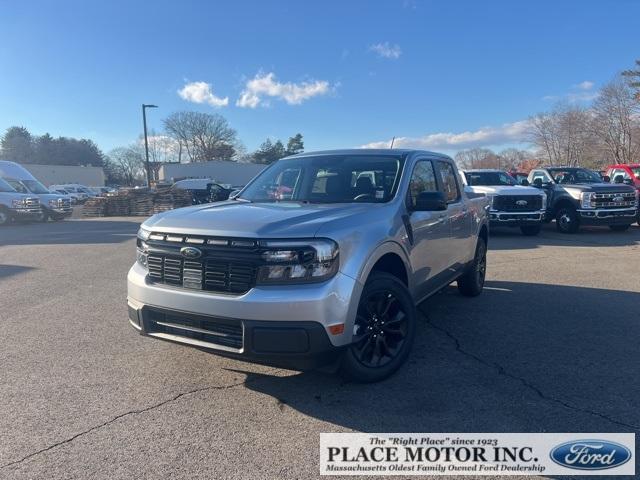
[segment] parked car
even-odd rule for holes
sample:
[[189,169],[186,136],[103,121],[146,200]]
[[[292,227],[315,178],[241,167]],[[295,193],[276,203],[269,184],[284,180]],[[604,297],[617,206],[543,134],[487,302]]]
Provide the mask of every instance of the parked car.
[[77,186],[73,185],[51,185],[49,188],[53,190],[63,189],[70,195],[76,197],[76,203],[84,203],[88,199],[90,195],[85,191]]
[[604,183],[599,174],[587,169],[576,167],[546,167],[533,169],[529,175],[529,182],[545,191],[548,197],[547,206],[547,220],[555,219],[557,229],[563,233],[576,233],[581,225],[606,225],[615,231],[625,231],[636,220],[638,205],[638,191],[629,185]]
[[208,178],[203,179],[186,179],[175,182],[171,188],[187,190],[191,191],[193,196],[193,204],[200,204],[227,200],[233,190],[232,186],[219,184]]
[[[617,184],[624,183],[633,186],[640,191],[640,164],[618,164],[616,165],[611,165],[606,169],[605,174],[610,180],[612,182]],[[637,222],[640,226],[640,209],[637,216]]]
[[79,196],[77,194],[73,194],[61,188],[56,188],[54,189],[50,187],[49,190],[53,192],[53,193],[57,193],[66,197],[69,198],[71,205],[73,205],[77,204],[79,200]]
[[[422,151],[361,149],[299,154],[275,162],[257,176],[234,200],[184,208],[155,215],[142,223],[137,240],[137,260],[128,273],[128,310],[131,325],[142,334],[252,361],[305,369],[336,360],[343,375],[358,381],[378,381],[394,373],[407,359],[416,332],[415,304],[455,281],[464,296],[480,295],[484,285],[488,231],[487,198],[468,198],[454,162],[447,156]],[[273,196],[283,181],[289,182],[295,178],[292,194],[284,201]]]
[[37,221],[45,222],[50,218],[55,221],[62,220],[72,214],[72,209],[69,199],[57,193],[53,193],[41,183],[26,169],[17,163],[8,161],[0,161],[0,176],[7,182],[17,191],[39,199],[41,209],[38,215]]
[[463,176],[469,188],[475,193],[484,193],[489,199],[490,203],[489,217],[491,227],[519,227],[523,235],[531,236],[538,235],[545,219],[547,197],[544,192],[534,187],[520,186],[512,175],[500,170],[488,169],[477,169],[473,170],[464,170]]
[[40,203],[37,197],[26,195],[18,192],[7,182],[0,178],[0,226],[5,225],[12,221],[26,221],[35,220],[40,216],[41,212]]

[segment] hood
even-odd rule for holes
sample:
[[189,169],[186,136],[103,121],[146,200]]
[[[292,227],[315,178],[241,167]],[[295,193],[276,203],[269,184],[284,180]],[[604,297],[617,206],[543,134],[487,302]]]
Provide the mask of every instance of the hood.
[[591,184],[562,184],[558,186],[565,188],[569,188],[584,191],[600,193],[615,193],[632,192],[636,189],[631,186],[623,184],[597,183]]
[[518,186],[497,186],[472,186],[466,187],[471,189],[475,193],[479,193],[499,195],[539,195],[543,193],[540,189],[534,187]]
[[42,204],[47,204],[51,200],[65,199],[69,197],[67,197],[63,195],[57,194],[29,194],[30,196],[37,197],[39,198]]
[[347,217],[361,215],[375,206],[371,204],[301,204],[292,202],[272,203],[247,203],[232,200],[213,204],[193,206],[169,211],[153,216],[143,223],[143,227],[156,231],[170,233],[182,233],[215,236],[255,238],[293,238],[314,237],[321,226],[328,222]]

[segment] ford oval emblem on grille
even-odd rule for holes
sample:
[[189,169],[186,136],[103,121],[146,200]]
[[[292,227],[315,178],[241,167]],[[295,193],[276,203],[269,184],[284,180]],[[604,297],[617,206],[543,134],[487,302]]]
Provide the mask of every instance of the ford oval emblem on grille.
[[616,202],[622,202],[624,201],[624,197],[622,196],[617,196],[613,198],[613,201]]
[[516,200],[516,205],[521,206],[525,206],[529,203],[525,200],[518,200],[517,202]]
[[180,254],[181,252],[182,256],[188,259],[196,259],[201,257],[203,252],[199,249],[194,247],[184,247],[180,249]]
[[631,451],[626,447],[620,444],[613,442],[601,440],[577,440],[560,444],[551,450],[550,455],[551,459],[556,463],[567,468],[583,470],[600,470],[612,468],[619,466],[630,460],[631,456]]

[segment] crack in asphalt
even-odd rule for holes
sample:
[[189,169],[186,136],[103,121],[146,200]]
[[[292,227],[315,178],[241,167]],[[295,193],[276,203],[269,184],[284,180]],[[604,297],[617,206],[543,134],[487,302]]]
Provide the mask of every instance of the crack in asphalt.
[[[20,464],[29,459],[58,447],[69,443],[80,437],[109,425],[124,417],[145,413],[176,401],[183,397],[205,391],[216,390],[224,390],[233,388],[247,384],[250,381],[246,379],[242,381],[228,385],[202,387],[179,393],[168,399],[144,408],[130,411],[120,414],[101,424],[92,427],[84,431],[78,433],[64,440],[62,440],[51,445],[29,454],[18,460],[16,460],[0,466],[0,469],[2,469]],[[270,373],[277,373],[280,369],[270,371]]]
[[432,328],[441,332],[454,342],[455,350],[459,353],[470,358],[483,365],[496,370],[499,375],[502,375],[517,381],[527,388],[532,391],[543,400],[558,404],[568,409],[598,417],[614,424],[628,428],[636,431],[640,431],[640,426],[626,423],[615,419],[605,414],[589,409],[576,406],[557,398],[552,397],[547,395],[539,388],[523,377],[518,376],[509,372],[501,365],[497,363],[491,363],[481,357],[463,349],[459,340],[453,334],[443,327],[434,324],[428,316],[424,312],[420,311],[421,316],[424,318],[426,324]]

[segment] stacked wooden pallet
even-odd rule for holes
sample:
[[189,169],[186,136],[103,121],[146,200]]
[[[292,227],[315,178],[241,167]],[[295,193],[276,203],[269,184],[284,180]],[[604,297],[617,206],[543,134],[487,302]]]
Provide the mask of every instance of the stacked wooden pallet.
[[149,216],[153,214],[153,193],[145,189],[140,189],[136,190],[128,190],[130,215],[137,216]]
[[122,190],[116,195],[88,199],[83,208],[82,215],[86,217],[93,216],[147,216],[173,209],[192,205],[192,196],[191,191],[165,188],[154,191],[147,189],[136,189]]
[[107,198],[103,197],[96,197],[87,199],[83,206],[82,211],[82,217],[101,217],[106,216],[107,208]]

